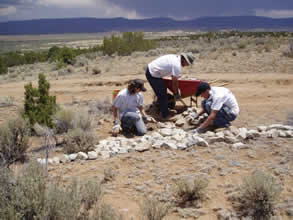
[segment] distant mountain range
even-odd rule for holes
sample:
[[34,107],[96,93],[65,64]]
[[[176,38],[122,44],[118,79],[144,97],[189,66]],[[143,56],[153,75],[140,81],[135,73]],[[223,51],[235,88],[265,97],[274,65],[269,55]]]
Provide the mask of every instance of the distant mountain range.
[[225,29],[246,30],[256,29],[275,30],[286,30],[293,31],[293,18],[289,18],[275,19],[266,17],[248,16],[231,16],[229,17],[205,17],[191,20],[179,21],[168,18],[135,19],[115,18],[104,19],[96,18],[86,18],[52,19],[27,20],[23,21],[16,21],[0,22],[0,35],[28,35],[51,34],[78,33],[92,33],[118,31],[155,31],[178,30],[221,30]]

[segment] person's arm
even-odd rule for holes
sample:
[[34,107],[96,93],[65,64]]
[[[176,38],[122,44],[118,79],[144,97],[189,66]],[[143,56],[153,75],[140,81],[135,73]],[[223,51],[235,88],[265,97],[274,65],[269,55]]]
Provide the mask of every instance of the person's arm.
[[216,115],[218,111],[216,110],[212,110],[211,114],[209,115],[207,119],[203,122],[199,128],[201,129],[205,129],[206,128],[210,125],[211,125],[216,116]]
[[143,117],[147,117],[145,112],[143,106],[139,106],[138,108],[142,116]]
[[114,106],[113,107],[113,112],[114,122],[117,122],[115,121],[119,122],[119,108],[118,108]]
[[172,75],[172,84],[173,94],[175,95],[179,93],[178,88],[178,78],[177,77]]

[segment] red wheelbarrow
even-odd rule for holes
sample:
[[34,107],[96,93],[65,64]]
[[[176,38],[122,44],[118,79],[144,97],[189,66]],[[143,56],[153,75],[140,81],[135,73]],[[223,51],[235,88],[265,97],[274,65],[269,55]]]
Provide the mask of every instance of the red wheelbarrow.
[[[181,98],[180,100],[186,108],[187,105],[182,99],[189,97],[190,97],[190,106],[192,106],[192,102],[195,102],[197,107],[197,100],[193,98],[197,90],[199,83],[203,81],[200,80],[192,79],[178,79],[178,89],[179,87],[181,94]],[[169,77],[164,77],[163,79],[168,89],[173,93],[172,83],[172,79]],[[170,94],[168,94],[168,107],[170,108],[174,108],[176,104],[174,98],[174,96]]]

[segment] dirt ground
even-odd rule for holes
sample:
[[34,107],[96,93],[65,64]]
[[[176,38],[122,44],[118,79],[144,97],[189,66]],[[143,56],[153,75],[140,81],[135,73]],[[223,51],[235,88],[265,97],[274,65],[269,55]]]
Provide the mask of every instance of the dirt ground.
[[[235,186],[241,183],[242,177],[248,175],[257,167],[275,175],[281,181],[283,189],[280,202],[293,198],[293,181],[292,177],[293,163],[293,140],[277,138],[273,140],[265,139],[254,140],[247,143],[251,148],[233,152],[225,143],[219,143],[209,149],[197,147],[193,147],[185,151],[176,150],[153,150],[141,153],[130,153],[116,156],[106,160],[83,161],[58,165],[50,167],[49,175],[53,177],[62,176],[65,183],[72,178],[77,178],[82,180],[93,179],[99,180],[103,175],[104,169],[109,168],[113,169],[116,174],[114,180],[106,184],[105,201],[110,204],[127,219],[139,219],[139,204],[146,195],[153,195],[160,193],[167,195],[166,191],[174,185],[174,179],[183,176],[191,176],[203,172],[209,176],[208,199],[197,210],[200,220],[217,219],[217,210],[221,209],[226,210],[233,209],[227,198],[230,185]],[[238,71],[222,72],[221,67],[210,73],[206,71],[198,71],[196,62],[193,67],[185,69],[183,75],[208,81],[217,81],[211,85],[219,86],[223,85],[232,90],[236,97],[240,106],[240,115],[233,124],[237,127],[255,128],[256,126],[280,123],[284,124],[288,123],[288,115],[293,113],[293,68],[291,73],[275,72],[260,72],[252,67],[249,71],[242,72]],[[50,79],[51,88],[50,93],[57,96],[57,104],[70,104],[76,101],[81,103],[94,100],[102,100],[107,97],[111,100],[113,90],[125,88],[128,79],[139,78],[146,80],[142,68],[155,56],[138,60],[133,57],[126,58],[115,58],[117,62],[111,71],[95,76],[80,71],[68,76]],[[16,106],[0,107],[0,124],[17,113],[17,106],[23,105],[24,85],[28,81],[23,81],[0,83],[0,96],[10,96],[14,98]],[[102,126],[94,128],[101,139],[109,136],[112,124],[112,118]],[[288,159],[287,168],[290,174],[279,174],[272,168],[271,163],[279,164],[284,158]],[[195,219],[196,217],[186,216],[185,218],[173,209],[165,219]],[[151,104],[153,95],[150,85],[146,82],[145,104]],[[207,58],[201,66],[214,65]],[[228,174],[223,176],[220,174],[224,167],[229,170]],[[279,213],[279,219],[290,219],[283,213]],[[231,164],[235,160],[243,165],[235,167]],[[123,62],[123,70],[119,71],[119,61],[121,67]],[[131,68],[132,61],[134,66],[135,70]],[[93,119],[94,125],[98,123]],[[187,97],[186,102],[190,103]]]

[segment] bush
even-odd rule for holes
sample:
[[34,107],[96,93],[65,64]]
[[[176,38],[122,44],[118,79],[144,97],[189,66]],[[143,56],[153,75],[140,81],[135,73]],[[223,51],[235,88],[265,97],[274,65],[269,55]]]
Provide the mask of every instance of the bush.
[[157,200],[156,199],[151,197],[148,197],[144,199],[142,204],[140,205],[141,213],[142,213],[143,219],[152,220],[161,220],[167,215],[169,207],[168,206],[168,205],[161,203]]
[[92,121],[92,120],[88,112],[89,111],[83,110],[78,110],[77,112],[76,110],[73,116],[73,128],[78,129],[82,129],[84,131],[90,131],[92,127],[91,125]]
[[123,216],[118,213],[108,204],[103,203],[102,205],[95,208],[93,214],[90,219],[93,220],[123,220]]
[[261,171],[257,170],[252,173],[252,175],[244,178],[242,186],[240,188],[241,191],[239,196],[239,200],[236,205],[237,207],[243,215],[252,215],[256,219],[267,219],[273,214],[275,202],[279,197],[281,190],[280,186],[276,183],[275,179],[271,176],[266,174]]
[[69,130],[73,128],[73,120],[74,112],[70,109],[59,109],[54,116],[55,122],[56,120],[55,125],[56,133],[59,134],[65,133],[69,131]]
[[152,40],[145,40],[144,38],[144,34],[141,32],[125,32],[121,37],[112,35],[111,38],[104,37],[102,49],[104,54],[107,55],[112,55],[116,53],[123,56],[130,55],[132,52],[137,51],[145,51],[156,48],[156,42]]
[[8,68],[6,63],[4,59],[0,56],[0,76],[2,74],[6,74],[8,72]]
[[56,111],[57,107],[56,102],[56,98],[55,96],[51,96],[49,95],[49,91],[50,85],[43,74],[39,74],[38,89],[32,87],[32,83],[25,85],[25,92],[24,113],[24,117],[29,119],[29,121],[32,127],[35,123],[39,123],[40,125],[44,125],[48,127],[53,128],[54,126],[52,118],[53,115]]
[[29,123],[25,120],[20,117],[15,118],[17,119],[11,119],[7,121],[7,123],[0,127],[0,165],[7,166],[8,166],[16,161],[23,161],[25,158],[25,153],[28,148],[29,147],[28,142],[30,131]]
[[45,170],[40,165],[35,162],[25,166],[20,176],[13,176],[13,174],[6,169],[0,169],[0,219],[64,219],[89,219],[90,211],[93,207],[98,206],[103,195],[101,185],[100,183],[95,183],[91,181],[84,184],[74,181],[65,187],[60,186],[57,182],[52,181],[48,184]]
[[87,152],[92,151],[94,150],[94,146],[95,140],[94,135],[90,132],[86,132],[83,130],[79,128],[75,128],[77,129],[70,130],[66,135],[64,139],[64,152],[68,154],[72,153],[83,152]]
[[192,181],[190,180],[180,180],[176,182],[175,195],[176,200],[177,204],[181,207],[195,206],[197,205],[199,201],[201,201],[205,199],[205,191],[208,185],[208,181],[201,178],[197,178]]

